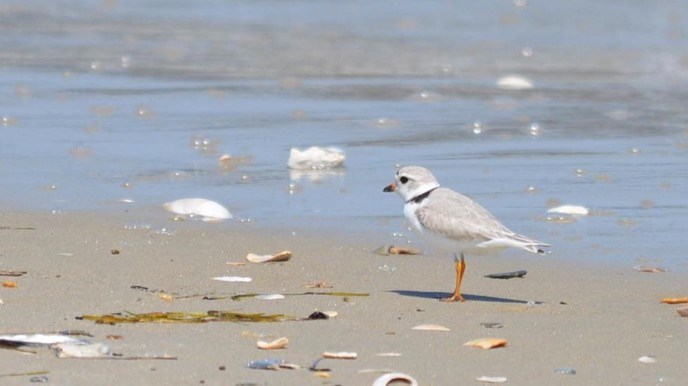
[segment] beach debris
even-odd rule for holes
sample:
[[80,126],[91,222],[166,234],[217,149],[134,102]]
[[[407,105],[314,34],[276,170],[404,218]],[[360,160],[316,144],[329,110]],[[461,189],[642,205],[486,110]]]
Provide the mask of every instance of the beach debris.
[[401,353],[393,352],[384,352],[382,353],[378,353],[374,354],[375,356],[382,357],[401,357],[402,355]]
[[120,250],[116,249],[112,249],[110,253],[113,255],[119,255],[121,253]]
[[112,354],[110,347],[102,343],[76,342],[66,342],[52,345],[51,347],[54,351],[57,357],[62,358],[101,358],[111,356]]
[[341,351],[343,352],[323,352],[322,356],[323,358],[332,359],[344,359],[351,360],[356,359],[358,354],[355,352],[347,352]]
[[576,215],[583,216],[589,214],[589,209],[586,207],[578,205],[563,205],[551,208],[546,212],[549,213]]
[[446,327],[440,325],[432,324],[423,324],[412,327],[413,330],[430,331],[450,331],[450,329]]
[[379,247],[372,251],[374,253],[380,255],[421,255],[423,252],[419,249],[413,247],[405,246],[384,245]]
[[681,308],[676,310],[678,314],[682,317],[688,317],[688,308]]
[[99,324],[147,323],[196,323],[219,322],[278,322],[299,320],[296,318],[280,314],[248,313],[243,313],[228,311],[218,311],[214,310],[205,312],[162,312],[140,313],[140,314],[128,312],[99,315],[84,315],[76,317],[77,320],[89,320]]
[[403,373],[397,372],[392,372],[383,375],[379,377],[373,382],[372,386],[386,386],[392,383],[398,384],[403,382],[408,384],[412,386],[418,386],[417,380],[409,375]]
[[227,282],[251,282],[252,278],[248,277],[230,276],[221,276],[219,277],[215,277],[211,279],[213,280]]
[[508,342],[506,339],[500,338],[482,338],[478,339],[472,340],[463,344],[464,346],[479,347],[477,348],[488,349],[497,348],[506,346]]
[[574,375],[576,374],[576,370],[574,368],[566,367],[561,367],[559,368],[555,368],[554,371],[555,373],[560,374],[570,375]]
[[534,88],[533,84],[531,80],[522,76],[518,75],[510,75],[499,78],[497,81],[497,87],[504,90],[529,90]]
[[20,271],[4,270],[0,270],[0,276],[7,276],[16,277],[25,275],[28,272],[26,271]]
[[157,294],[157,297],[162,300],[168,302],[172,302],[174,299],[173,295],[163,292],[161,292]]
[[286,337],[282,337],[277,339],[270,342],[266,342],[261,340],[256,343],[259,349],[268,350],[282,349],[286,348],[287,345],[289,341]]
[[302,368],[299,365],[286,362],[285,360],[276,358],[269,358],[265,359],[251,361],[246,364],[246,367],[253,369],[266,370],[271,370],[288,369],[292,370]]
[[84,342],[84,341],[73,337],[73,334],[57,333],[36,333],[34,334],[10,334],[0,335],[0,345],[15,347],[20,346],[28,346],[32,347],[43,346],[48,346],[63,343],[73,343]]
[[657,361],[655,357],[653,356],[642,356],[638,358],[638,362],[650,364],[657,363]]
[[281,294],[263,294],[259,295],[256,295],[255,298],[263,300],[280,300],[285,299],[285,296]]
[[325,282],[317,282],[313,284],[308,284],[304,286],[307,288],[333,288],[333,285]]
[[677,304],[688,303],[688,297],[683,297],[679,298],[663,298],[661,301],[661,303],[672,304]]
[[318,311],[316,311],[312,313],[307,317],[307,320],[324,320],[329,319],[329,317],[326,313]]
[[242,262],[227,262],[226,265],[236,267],[240,266],[244,266],[248,263]]
[[121,340],[125,338],[121,335],[107,335],[106,338],[108,340]]
[[495,329],[502,328],[503,326],[503,324],[499,322],[483,322],[485,323],[480,323],[481,326],[486,328]]
[[504,279],[521,278],[527,274],[527,271],[523,270],[519,270],[519,271],[508,272],[504,273],[498,273],[485,275],[485,277],[489,278],[498,279]]
[[287,261],[292,258],[292,253],[289,251],[283,251],[273,255],[259,255],[252,253],[247,254],[245,258],[248,261],[254,263],[277,262]]
[[314,376],[319,378],[326,379],[330,378],[331,376],[332,375],[328,372],[322,371],[319,371],[315,372]]
[[339,315],[337,311],[329,310],[327,311],[323,311],[322,313],[326,315],[329,318],[334,318]]
[[640,272],[653,273],[659,273],[666,272],[666,269],[661,267],[647,266],[638,265],[633,267],[636,271]]
[[320,357],[312,363],[312,364],[309,368],[310,371],[321,372],[328,372],[332,370],[329,368],[318,368],[319,363],[325,359],[326,358]]
[[231,213],[223,206],[217,202],[201,198],[185,198],[163,204],[163,207],[167,210],[173,213],[186,216],[198,216],[202,217],[204,221],[219,221],[233,218],[232,217]]
[[4,281],[2,284],[3,287],[8,288],[17,288],[18,286],[19,285],[15,282],[11,281]]
[[[45,370],[41,370],[39,371],[33,371],[17,373],[6,373],[0,374],[0,377],[8,377],[27,376],[40,376],[45,374],[49,374],[49,371]],[[34,377],[30,379],[37,378],[35,377]]]
[[313,146],[303,150],[296,148],[291,148],[288,163],[288,167],[291,169],[302,170],[319,170],[337,168],[342,166],[346,158],[343,150],[335,147],[325,147],[325,148]]
[[504,383],[508,380],[507,379],[506,377],[498,376],[482,376],[475,379],[480,382],[491,383]]
[[30,378],[29,382],[32,383],[45,383],[49,382],[49,378],[46,376],[35,376],[31,378]]

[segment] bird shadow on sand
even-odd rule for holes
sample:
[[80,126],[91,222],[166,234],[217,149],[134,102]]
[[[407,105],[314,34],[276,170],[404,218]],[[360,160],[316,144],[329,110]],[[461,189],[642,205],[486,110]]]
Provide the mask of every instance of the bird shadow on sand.
[[[396,293],[402,296],[414,297],[430,299],[438,299],[447,297],[452,294],[445,292],[427,291],[393,290],[388,292]],[[528,300],[524,300],[487,296],[482,295],[466,294],[464,292],[463,296],[466,301],[477,301],[499,303],[504,303],[527,304]]]

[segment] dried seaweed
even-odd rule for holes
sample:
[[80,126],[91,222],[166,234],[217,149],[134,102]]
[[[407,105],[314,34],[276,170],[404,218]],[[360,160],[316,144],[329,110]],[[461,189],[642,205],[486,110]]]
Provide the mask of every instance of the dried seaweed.
[[84,315],[76,318],[79,320],[90,320],[98,324],[146,323],[196,323],[219,322],[279,322],[299,319],[281,314],[247,313],[242,313],[227,311],[218,311],[212,310],[205,312],[159,312],[143,313],[139,314],[130,312],[98,315]]
[[23,372],[19,373],[10,373],[0,374],[0,377],[5,377],[26,376],[32,376],[49,374],[49,371],[45,370],[40,371]]
[[9,276],[16,277],[21,276],[27,273],[27,271],[20,271],[4,270],[0,270],[0,276]]

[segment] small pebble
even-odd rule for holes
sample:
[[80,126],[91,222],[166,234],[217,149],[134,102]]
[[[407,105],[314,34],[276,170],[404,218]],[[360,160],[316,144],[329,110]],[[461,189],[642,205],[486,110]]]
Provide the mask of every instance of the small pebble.
[[37,376],[30,378],[30,382],[33,383],[45,383],[49,382],[49,380],[47,376]]
[[494,329],[502,328],[503,326],[503,324],[498,322],[485,322],[487,323],[482,323],[480,324],[482,327]]

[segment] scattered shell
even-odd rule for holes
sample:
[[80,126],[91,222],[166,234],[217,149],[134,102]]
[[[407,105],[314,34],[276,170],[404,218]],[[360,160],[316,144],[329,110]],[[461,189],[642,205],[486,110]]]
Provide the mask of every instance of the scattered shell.
[[53,345],[52,348],[57,356],[60,358],[96,358],[107,357],[113,354],[111,353],[110,347],[102,343],[84,343],[81,342],[77,343],[61,343]]
[[556,368],[555,367],[554,372],[559,374],[574,375],[576,374],[576,370],[572,368],[568,367],[564,367],[560,368]]
[[666,272],[666,269],[661,267],[655,267],[636,265],[638,266],[633,267],[636,271],[640,272],[655,273],[659,273]]
[[36,334],[20,334],[0,335],[0,343],[9,343],[16,346],[44,346],[62,343],[77,343],[83,341],[64,334],[43,334],[40,333]]
[[252,278],[248,277],[228,276],[222,276],[220,277],[214,277],[213,280],[221,281],[226,282],[251,282]]
[[682,317],[688,317],[688,308],[681,308],[676,310],[678,314]]
[[380,247],[373,250],[373,253],[381,255],[419,255],[423,252],[419,249],[411,247],[403,246],[384,245]]
[[263,295],[256,295],[255,298],[263,300],[280,300],[285,299],[285,296],[281,294],[267,294]]
[[651,364],[653,363],[657,363],[657,361],[655,357],[653,356],[642,356],[638,358],[638,362]]
[[395,372],[391,373],[385,374],[379,377],[373,382],[372,386],[386,386],[393,382],[398,383],[403,382],[407,383],[412,386],[418,386],[418,382],[412,377],[403,373]]
[[506,279],[517,278],[521,278],[527,274],[527,271],[523,270],[519,270],[519,271],[500,273],[486,275],[484,276],[488,278],[499,279]]
[[550,209],[546,212],[549,213],[565,214],[574,215],[588,215],[590,210],[586,207],[577,205],[562,205]]
[[121,335],[107,335],[106,338],[108,340],[121,340],[125,338]]
[[517,75],[508,75],[510,76],[505,76],[498,79],[497,84],[498,87],[505,90],[529,90],[534,88],[532,81],[524,77]]
[[677,304],[688,303],[688,297],[684,297],[680,298],[665,298],[661,300],[661,303],[672,304]]
[[391,352],[386,352],[384,353],[379,353],[375,354],[375,356],[384,357],[401,357],[402,355],[401,353]]
[[315,377],[320,378],[327,379],[331,377],[331,374],[328,372],[323,371],[319,371],[314,374]]
[[345,154],[341,149],[334,147],[329,147],[323,148],[314,146],[302,151],[296,148],[291,148],[288,163],[288,167],[291,169],[304,170],[320,170],[341,167],[346,158]]
[[325,352],[321,355],[325,358],[334,359],[356,359],[357,357],[357,353],[355,352]]
[[172,302],[174,299],[174,297],[172,295],[165,293],[162,292],[157,294],[158,298],[164,301],[168,302]]
[[502,338],[481,338],[479,339],[472,340],[462,344],[465,346],[477,347],[485,349],[489,349],[503,347],[507,345],[507,340]]
[[284,360],[275,358],[268,358],[266,359],[258,360],[247,362],[246,366],[252,369],[270,370],[289,369],[300,369],[301,367],[300,365],[288,363]]
[[478,378],[475,379],[478,381],[488,383],[504,383],[508,380],[507,379],[506,377],[482,376]]
[[438,325],[430,324],[423,324],[412,327],[413,330],[432,331],[450,331],[450,329],[446,327]]
[[267,350],[282,349],[286,348],[287,345],[289,341],[286,337],[282,337],[270,342],[260,341],[257,342],[257,347],[261,349]]
[[226,265],[231,266],[244,266],[247,264],[244,262],[227,262]]
[[480,324],[482,327],[494,329],[502,328],[503,326],[503,324],[498,322],[486,322]]
[[17,288],[18,286],[19,285],[15,282],[11,281],[4,281],[2,284],[3,287],[8,288]]
[[231,214],[225,207],[218,203],[213,201],[201,198],[186,198],[166,203],[162,206],[167,210],[174,213],[184,215],[195,215],[203,217],[207,221],[218,221],[232,218]]
[[292,258],[292,253],[289,251],[283,251],[273,255],[259,255],[252,253],[247,254],[245,258],[248,261],[253,263],[276,262],[280,262],[287,261]]

